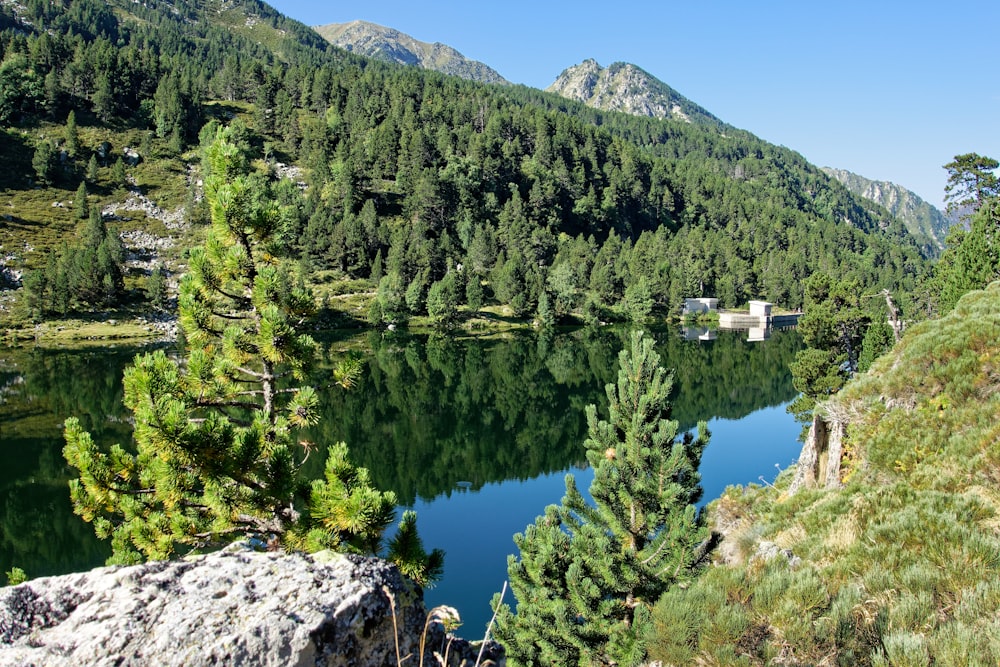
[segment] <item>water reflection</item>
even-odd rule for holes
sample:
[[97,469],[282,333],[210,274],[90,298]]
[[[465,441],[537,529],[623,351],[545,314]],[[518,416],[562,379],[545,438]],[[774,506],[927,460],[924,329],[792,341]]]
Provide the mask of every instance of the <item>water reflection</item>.
[[[369,468],[378,487],[395,491],[403,504],[417,507],[425,543],[448,550],[445,580],[429,599],[471,607],[462,610],[474,625],[487,616],[489,595],[503,583],[505,556],[514,549],[511,537],[562,496],[564,471],[577,471],[583,489],[589,484],[582,445],[585,434],[584,407],[592,402],[606,409],[605,385],[613,380],[628,331],[605,329],[543,335],[527,332],[480,338],[368,334],[361,337],[324,339],[326,369],[348,350],[359,350],[366,360],[364,378],[349,393],[338,389],[321,392],[322,422],[304,437],[321,445],[345,440],[356,463]],[[62,457],[61,423],[69,416],[76,415],[100,445],[130,441],[130,415],[122,406],[121,374],[137,349],[54,351],[0,349],[0,573],[18,565],[34,577],[89,568],[103,563],[109,548],[94,537],[92,527],[71,513],[66,482],[71,474]],[[673,330],[654,332],[664,364],[674,369],[673,417],[687,430],[701,420],[712,420],[714,435],[701,468],[709,500],[728,483],[757,481],[760,469],[769,473],[775,463],[768,438],[782,439],[788,460],[798,428],[780,407],[795,395],[787,368],[800,344],[796,332],[776,332],[762,343],[746,344],[743,334],[725,332],[693,341]],[[310,457],[308,474],[320,476],[325,452]],[[773,423],[792,423],[792,436],[778,435]],[[322,367],[315,384],[324,383]]]

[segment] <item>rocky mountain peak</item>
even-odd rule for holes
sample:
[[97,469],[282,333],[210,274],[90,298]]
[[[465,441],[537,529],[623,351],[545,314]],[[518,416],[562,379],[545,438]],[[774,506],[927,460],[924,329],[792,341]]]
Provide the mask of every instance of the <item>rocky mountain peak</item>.
[[546,90],[605,111],[620,111],[629,114],[715,125],[721,124],[717,118],[644,70],[630,63],[616,62],[605,68],[591,58],[563,71],[552,85]]
[[483,63],[469,59],[453,48],[439,42],[429,43],[420,41],[395,29],[364,21],[357,20],[345,23],[333,23],[313,28],[325,39],[336,46],[360,55],[405,65],[416,66],[483,83],[508,83],[499,73]]

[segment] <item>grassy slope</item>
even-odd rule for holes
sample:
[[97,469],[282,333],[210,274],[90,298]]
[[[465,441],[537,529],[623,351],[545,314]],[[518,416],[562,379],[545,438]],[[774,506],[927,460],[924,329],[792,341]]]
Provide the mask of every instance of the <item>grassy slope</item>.
[[[775,488],[732,489],[712,506],[713,517],[738,522],[741,527],[728,536],[741,564],[711,568],[688,589],[671,592],[657,605],[653,656],[667,664],[914,665],[997,665],[1000,657],[1000,397],[1000,282],[986,290],[967,294],[951,315],[913,327],[895,349],[839,394],[832,409],[849,416],[845,487],[834,491],[808,490],[787,498],[783,491],[791,477],[785,474]],[[770,541],[802,560],[794,563],[784,556],[768,560],[752,555],[761,541]]]

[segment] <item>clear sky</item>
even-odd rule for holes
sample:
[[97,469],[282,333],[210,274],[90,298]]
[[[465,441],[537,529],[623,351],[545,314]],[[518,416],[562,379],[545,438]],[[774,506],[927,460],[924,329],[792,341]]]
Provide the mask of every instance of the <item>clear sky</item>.
[[844,168],[872,179],[893,181],[912,190],[931,203],[940,205],[947,174],[941,166],[960,153],[974,152],[1000,159],[1000,0],[935,1],[923,0],[844,0],[840,2],[719,0],[642,2],[628,0],[557,2],[510,0],[499,2],[380,0],[326,2],[306,0],[273,0],[270,4],[286,15],[310,25],[364,20],[395,28],[421,41],[447,43],[467,57],[484,62],[510,81],[540,88],[550,85],[561,71],[590,57],[605,66],[617,61],[635,63],[726,122],[797,151],[816,165]]

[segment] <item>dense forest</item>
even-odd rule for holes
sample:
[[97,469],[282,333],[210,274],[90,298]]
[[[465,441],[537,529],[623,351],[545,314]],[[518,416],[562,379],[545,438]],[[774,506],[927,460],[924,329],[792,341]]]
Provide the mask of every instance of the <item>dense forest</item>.
[[[592,507],[568,481],[566,501],[517,539],[523,570],[546,570],[557,589],[595,595],[610,614],[561,613],[562,593],[543,601],[538,618],[553,616],[586,635],[586,623],[617,619],[575,648],[601,643],[602,660],[730,663],[963,664],[969,645],[996,663],[995,495],[997,352],[994,330],[997,289],[966,295],[997,278],[997,191],[994,161],[969,153],[948,166],[958,202],[972,190],[970,227],[953,235],[934,272],[915,241],[888,212],[854,195],[793,152],[721,123],[689,123],[605,113],[526,87],[488,85],[354,57],[255,0],[34,1],[0,6],[0,148],[9,166],[0,177],[9,208],[0,221],[5,249],[0,275],[0,318],[21,323],[79,314],[101,318],[123,303],[170,309],[164,269],[125,270],[124,226],[161,239],[178,234],[174,271],[189,269],[178,293],[188,355],[183,364],[161,352],[139,359],[125,382],[141,454],[94,447],[88,429],[122,431],[119,387],[80,370],[87,362],[34,357],[29,370],[55,386],[74,376],[72,395],[53,392],[69,414],[67,457],[86,484],[72,485],[77,512],[114,514],[100,483],[132,474],[124,508],[134,545],[117,536],[122,559],[168,556],[143,531],[155,511],[128,514],[129,506],[162,504],[180,517],[155,527],[184,550],[224,543],[239,528],[225,524],[229,499],[252,500],[254,527],[282,533],[286,549],[350,544],[327,530],[351,492],[338,474],[369,484],[369,471],[355,472],[342,445],[301,459],[291,454],[318,449],[292,429],[326,443],[385,428],[409,447],[361,461],[409,500],[455,486],[455,468],[480,485],[489,479],[461,458],[466,434],[486,430],[496,448],[489,469],[527,463],[532,474],[559,467],[580,443],[579,412],[587,410],[587,459],[596,472]],[[636,335],[609,396],[608,420],[580,392],[556,390],[612,378],[617,334],[587,327],[582,347],[563,347],[545,330],[501,347],[434,337],[424,348],[373,332],[373,355],[341,380],[359,391],[319,400],[306,367],[334,356],[312,338],[314,306],[328,317],[345,293],[361,295],[366,309],[349,315],[392,329],[417,315],[443,327],[486,308],[540,325],[676,316],[683,297],[714,296],[727,308],[758,298],[807,311],[800,323],[805,351],[792,344],[763,348],[751,363],[731,364],[724,344],[664,350],[688,371],[669,378],[650,342]],[[692,405],[724,404],[736,412],[763,395],[787,400],[797,389],[805,419],[835,411],[850,418],[842,494],[812,488],[792,499],[759,487],[729,494],[712,510],[738,528],[735,568],[702,569],[710,543],[698,510],[698,458],[709,437],[682,434],[700,417]],[[74,537],[77,528],[64,521],[45,534],[14,488],[1,515],[6,548],[26,553]],[[153,497],[139,468],[171,455],[187,483],[188,505]],[[183,210],[181,225],[104,213],[103,206],[141,197]],[[458,432],[397,417],[459,404]],[[515,421],[552,447],[534,459],[503,438]],[[11,463],[56,480],[63,462],[47,454]],[[533,421],[532,402],[564,402],[566,421]],[[795,384],[757,381],[756,369],[790,364]],[[807,563],[757,558],[762,536]],[[199,499],[215,478],[225,475],[234,497]],[[198,435],[195,450],[157,448],[162,434],[188,447],[181,426]],[[322,479],[307,493],[302,482],[327,455]],[[952,313],[901,334],[902,325],[954,308]],[[623,530],[629,508],[651,527]],[[647,571],[676,550],[676,567]],[[521,586],[519,603],[534,604],[532,586]],[[308,494],[311,511],[285,513]],[[573,536],[572,561],[558,547]],[[378,496],[387,515],[396,498]],[[319,304],[308,288],[323,287]]]
[[[8,175],[3,185],[12,190],[43,182],[70,191],[89,179],[91,192],[108,197],[131,176],[104,146],[81,143],[75,125],[140,132],[149,159],[172,161],[174,173],[196,165],[201,126],[237,115],[257,156],[273,166],[292,163],[304,170],[304,189],[286,178],[275,192],[286,209],[285,248],[313,276],[360,279],[377,294],[368,314],[374,322],[395,323],[420,313],[447,324],[463,304],[474,312],[485,303],[507,304],[515,316],[560,320],[642,319],[653,311],[675,315],[684,296],[717,296],[726,308],[760,297],[792,309],[803,305],[802,281],[816,270],[857,281],[867,289],[889,288],[908,303],[927,267],[915,243],[887,212],[853,195],[796,154],[727,125],[655,120],[602,112],[529,88],[478,84],[435,73],[360,59],[328,46],[317,35],[259,3],[101,3],[31,1],[21,10],[0,8],[0,77],[5,95],[0,107],[8,147],[32,152],[34,175]],[[194,179],[188,179],[188,220],[203,220]]]

